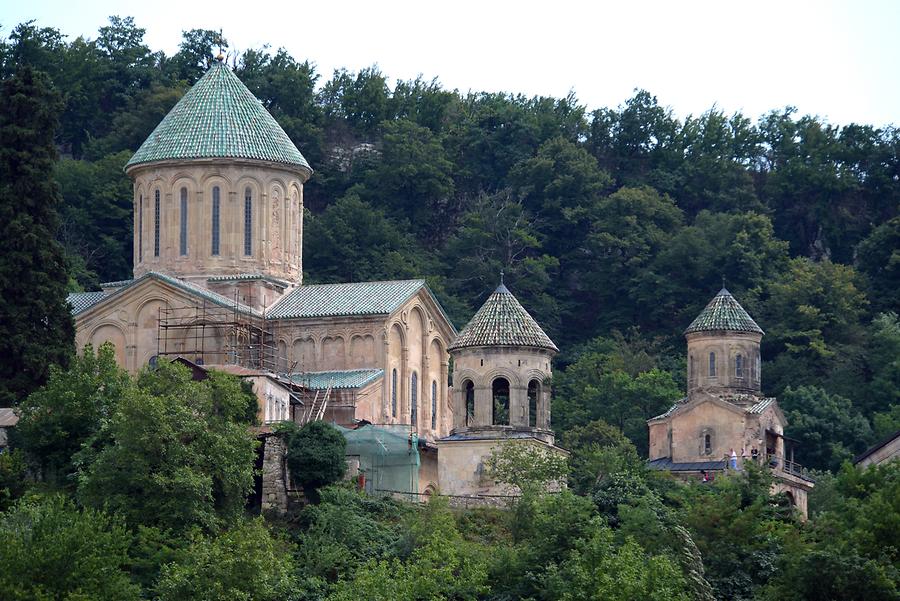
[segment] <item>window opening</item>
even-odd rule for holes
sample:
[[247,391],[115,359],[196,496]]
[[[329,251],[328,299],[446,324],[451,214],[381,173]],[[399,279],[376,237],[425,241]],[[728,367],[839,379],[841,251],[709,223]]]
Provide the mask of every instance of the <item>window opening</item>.
[[496,378],[492,384],[492,402],[493,416],[492,423],[495,425],[509,425],[510,393],[509,382],[504,378]]
[[536,427],[537,415],[537,408],[539,392],[539,386],[537,380],[532,380],[528,386],[528,412],[529,410],[528,423],[529,427]]
[[743,359],[742,355],[738,354],[735,358],[735,374],[736,378],[744,378],[744,372]]
[[214,186],[212,192],[211,237],[211,253],[214,257],[220,254],[220,187]]
[[396,418],[397,414],[397,370],[393,368],[392,374],[391,397],[391,411],[392,417]]
[[155,192],[155,198],[154,215],[155,219],[154,224],[154,257],[160,257],[160,192],[157,188]]
[[138,227],[139,233],[138,237],[139,247],[139,262],[142,262],[143,250],[143,214],[144,208],[143,201],[143,197],[141,194],[139,197],[139,222]]
[[437,382],[433,380],[432,384],[431,397],[431,429],[436,431],[437,425]]
[[248,256],[252,255],[252,191],[248,186],[245,191],[244,216],[244,255]]
[[411,388],[410,392],[411,406],[411,423],[413,427],[417,429],[418,425],[417,419],[418,417],[418,405],[417,401],[418,383],[417,373],[413,372],[411,376],[411,382],[410,384]]
[[465,422],[466,426],[475,425],[475,409],[474,386],[473,382],[469,380],[465,385],[465,400],[466,420]]
[[188,231],[187,227],[188,211],[188,196],[186,187],[182,187],[180,191],[180,255],[184,256],[187,255],[187,239]]
[[716,377],[716,354],[712,351],[709,355],[709,374],[708,372],[709,377]]

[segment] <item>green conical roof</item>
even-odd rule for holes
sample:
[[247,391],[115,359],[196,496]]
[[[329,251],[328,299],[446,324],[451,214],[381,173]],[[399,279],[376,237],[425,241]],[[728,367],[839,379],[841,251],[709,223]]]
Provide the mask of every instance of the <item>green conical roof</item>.
[[686,334],[694,332],[727,330],[731,331],[748,332],[764,334],[764,332],[726,288],[722,288],[684,332]]
[[179,101],[144,142],[125,167],[159,161],[207,158],[237,158],[269,161],[310,170],[308,163],[284,131],[253,94],[224,63],[216,61],[213,65]]
[[450,350],[468,347],[503,346],[520,346],[541,348],[558,352],[558,348],[502,282],[449,346]]

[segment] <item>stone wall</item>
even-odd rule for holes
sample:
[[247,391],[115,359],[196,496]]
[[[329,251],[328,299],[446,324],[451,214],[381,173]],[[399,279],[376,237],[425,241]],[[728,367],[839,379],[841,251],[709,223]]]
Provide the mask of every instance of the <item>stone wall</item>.
[[269,511],[280,514],[286,513],[288,506],[288,493],[286,484],[287,472],[285,462],[286,447],[281,437],[274,435],[267,435],[264,440],[262,474],[262,491],[261,508],[263,512]]

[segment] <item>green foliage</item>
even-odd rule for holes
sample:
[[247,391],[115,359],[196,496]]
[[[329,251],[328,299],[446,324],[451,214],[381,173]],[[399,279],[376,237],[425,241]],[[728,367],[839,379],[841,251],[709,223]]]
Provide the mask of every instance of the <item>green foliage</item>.
[[291,422],[284,425],[280,431],[286,446],[286,462],[294,481],[302,487],[308,499],[315,503],[319,498],[318,489],[338,481],[344,476],[347,467],[345,458],[346,440],[340,431],[323,421],[313,421],[299,428]]
[[3,341],[3,351],[0,355],[0,407],[14,406],[47,380],[51,364],[66,366],[73,351],[74,325],[66,302],[67,266],[62,248],[57,242],[59,193],[52,176],[56,152],[54,140],[62,100],[45,75],[23,65],[13,77],[3,80],[0,89],[0,337]]
[[13,501],[19,498],[25,492],[26,484],[27,465],[23,452],[18,449],[0,451],[0,514],[11,506]]
[[865,418],[854,411],[851,401],[838,395],[830,395],[822,388],[801,386],[797,388],[788,387],[780,399],[780,404],[788,420],[787,434],[800,441],[798,461],[806,467],[820,469],[837,470],[843,461],[849,460],[868,445],[872,437],[870,425]]
[[867,238],[861,242],[857,248],[858,269],[867,276],[868,296],[874,310],[897,311],[900,307],[900,215],[885,222],[873,229]]
[[294,586],[288,546],[272,536],[261,518],[237,522],[233,527],[213,538],[197,537],[184,552],[180,561],[165,565],[156,588],[156,598],[162,601],[274,601],[289,597]]
[[596,420],[581,426],[577,426],[563,433],[560,444],[571,452],[569,463],[571,467],[569,478],[570,487],[579,494],[588,494],[602,477],[611,474],[638,470],[641,462],[635,447],[618,429],[601,420]]
[[95,352],[90,345],[85,346],[80,355],[75,357],[67,371],[53,366],[47,384],[30,395],[20,406],[20,420],[15,429],[19,442],[46,479],[64,486],[73,486],[77,465],[75,457],[85,443],[94,440],[104,425],[113,415],[119,402],[132,386],[131,377],[116,364],[115,347],[107,342]]
[[246,420],[248,396],[236,378],[212,371],[208,380],[193,382],[186,367],[161,361],[156,370],[140,372],[136,385],[126,390],[113,413],[96,436],[99,448],[81,456],[83,466],[79,477],[78,498],[88,506],[107,507],[124,515],[128,523],[177,529],[195,526],[210,530],[221,524],[233,522],[242,512],[246,498],[252,487],[256,443]]
[[61,497],[52,497],[41,501],[24,501],[0,516],[0,587],[0,598],[11,601],[42,600],[58,599],[68,601],[122,601],[140,599],[140,589],[131,582],[127,572],[130,538],[120,520],[90,509],[80,510]]
[[493,450],[486,463],[489,472],[496,481],[516,488],[526,494],[539,492],[549,488],[557,488],[565,481],[568,474],[568,463],[565,455],[548,447],[527,441],[511,441],[503,443]]

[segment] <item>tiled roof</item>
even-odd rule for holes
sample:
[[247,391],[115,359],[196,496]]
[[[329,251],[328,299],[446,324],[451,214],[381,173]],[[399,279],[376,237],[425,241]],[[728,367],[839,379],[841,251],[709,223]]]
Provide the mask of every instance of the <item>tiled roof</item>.
[[238,158],[270,161],[310,170],[308,163],[284,131],[253,94],[224,63],[216,62],[179,101],[154,130],[128,162],[126,167],[157,161],[205,158]]
[[16,425],[20,419],[13,408],[0,408],[0,427],[11,427]]
[[267,319],[282,319],[361,315],[386,315],[394,311],[426,284],[423,280],[401,280],[335,284],[303,285],[293,290],[268,311]]
[[242,273],[238,274],[224,275],[208,277],[207,282],[241,281],[246,281],[263,280],[268,281],[282,287],[286,287],[290,284],[283,280],[278,279],[265,274],[255,273]]
[[748,413],[753,414],[761,414],[769,407],[773,404],[776,403],[777,399],[773,397],[763,398],[755,404],[751,406],[746,409]]
[[506,287],[502,284],[493,292],[448,348],[452,350],[467,347],[500,346],[521,346],[543,348],[558,352],[558,348]]
[[123,280],[108,282],[101,283],[100,286],[102,288],[113,288],[125,286],[133,282],[133,279],[126,279],[128,280]]
[[648,421],[665,418],[673,414],[680,405],[685,403],[684,402],[688,399],[685,397],[675,402],[668,410],[661,414],[651,418]]
[[728,290],[722,288],[684,332],[686,334],[694,332],[727,330],[731,331],[750,332],[764,334],[764,332],[731,294]]
[[383,376],[383,369],[358,369],[356,370],[306,372],[292,375],[291,379],[294,383],[312,390],[324,390],[330,387],[334,389],[355,389],[362,388]]
[[71,307],[71,311],[72,315],[77,315],[104,299],[109,294],[102,291],[93,292],[71,293],[67,296],[67,300]]
[[120,294],[147,279],[154,279],[165,282],[182,290],[210,301],[215,304],[223,307],[236,309],[240,313],[252,315],[258,317],[263,317],[261,313],[242,303],[235,303],[235,301],[196,284],[179,279],[169,275],[157,272],[149,272],[139,278],[133,280],[110,293],[104,292],[73,293],[68,296],[68,300],[72,308],[72,314],[77,315],[93,306],[99,302]]
[[718,461],[690,462],[674,462],[669,458],[662,458],[650,461],[647,464],[650,469],[670,471],[693,471],[716,470],[723,470],[726,466],[726,461],[722,460]]

